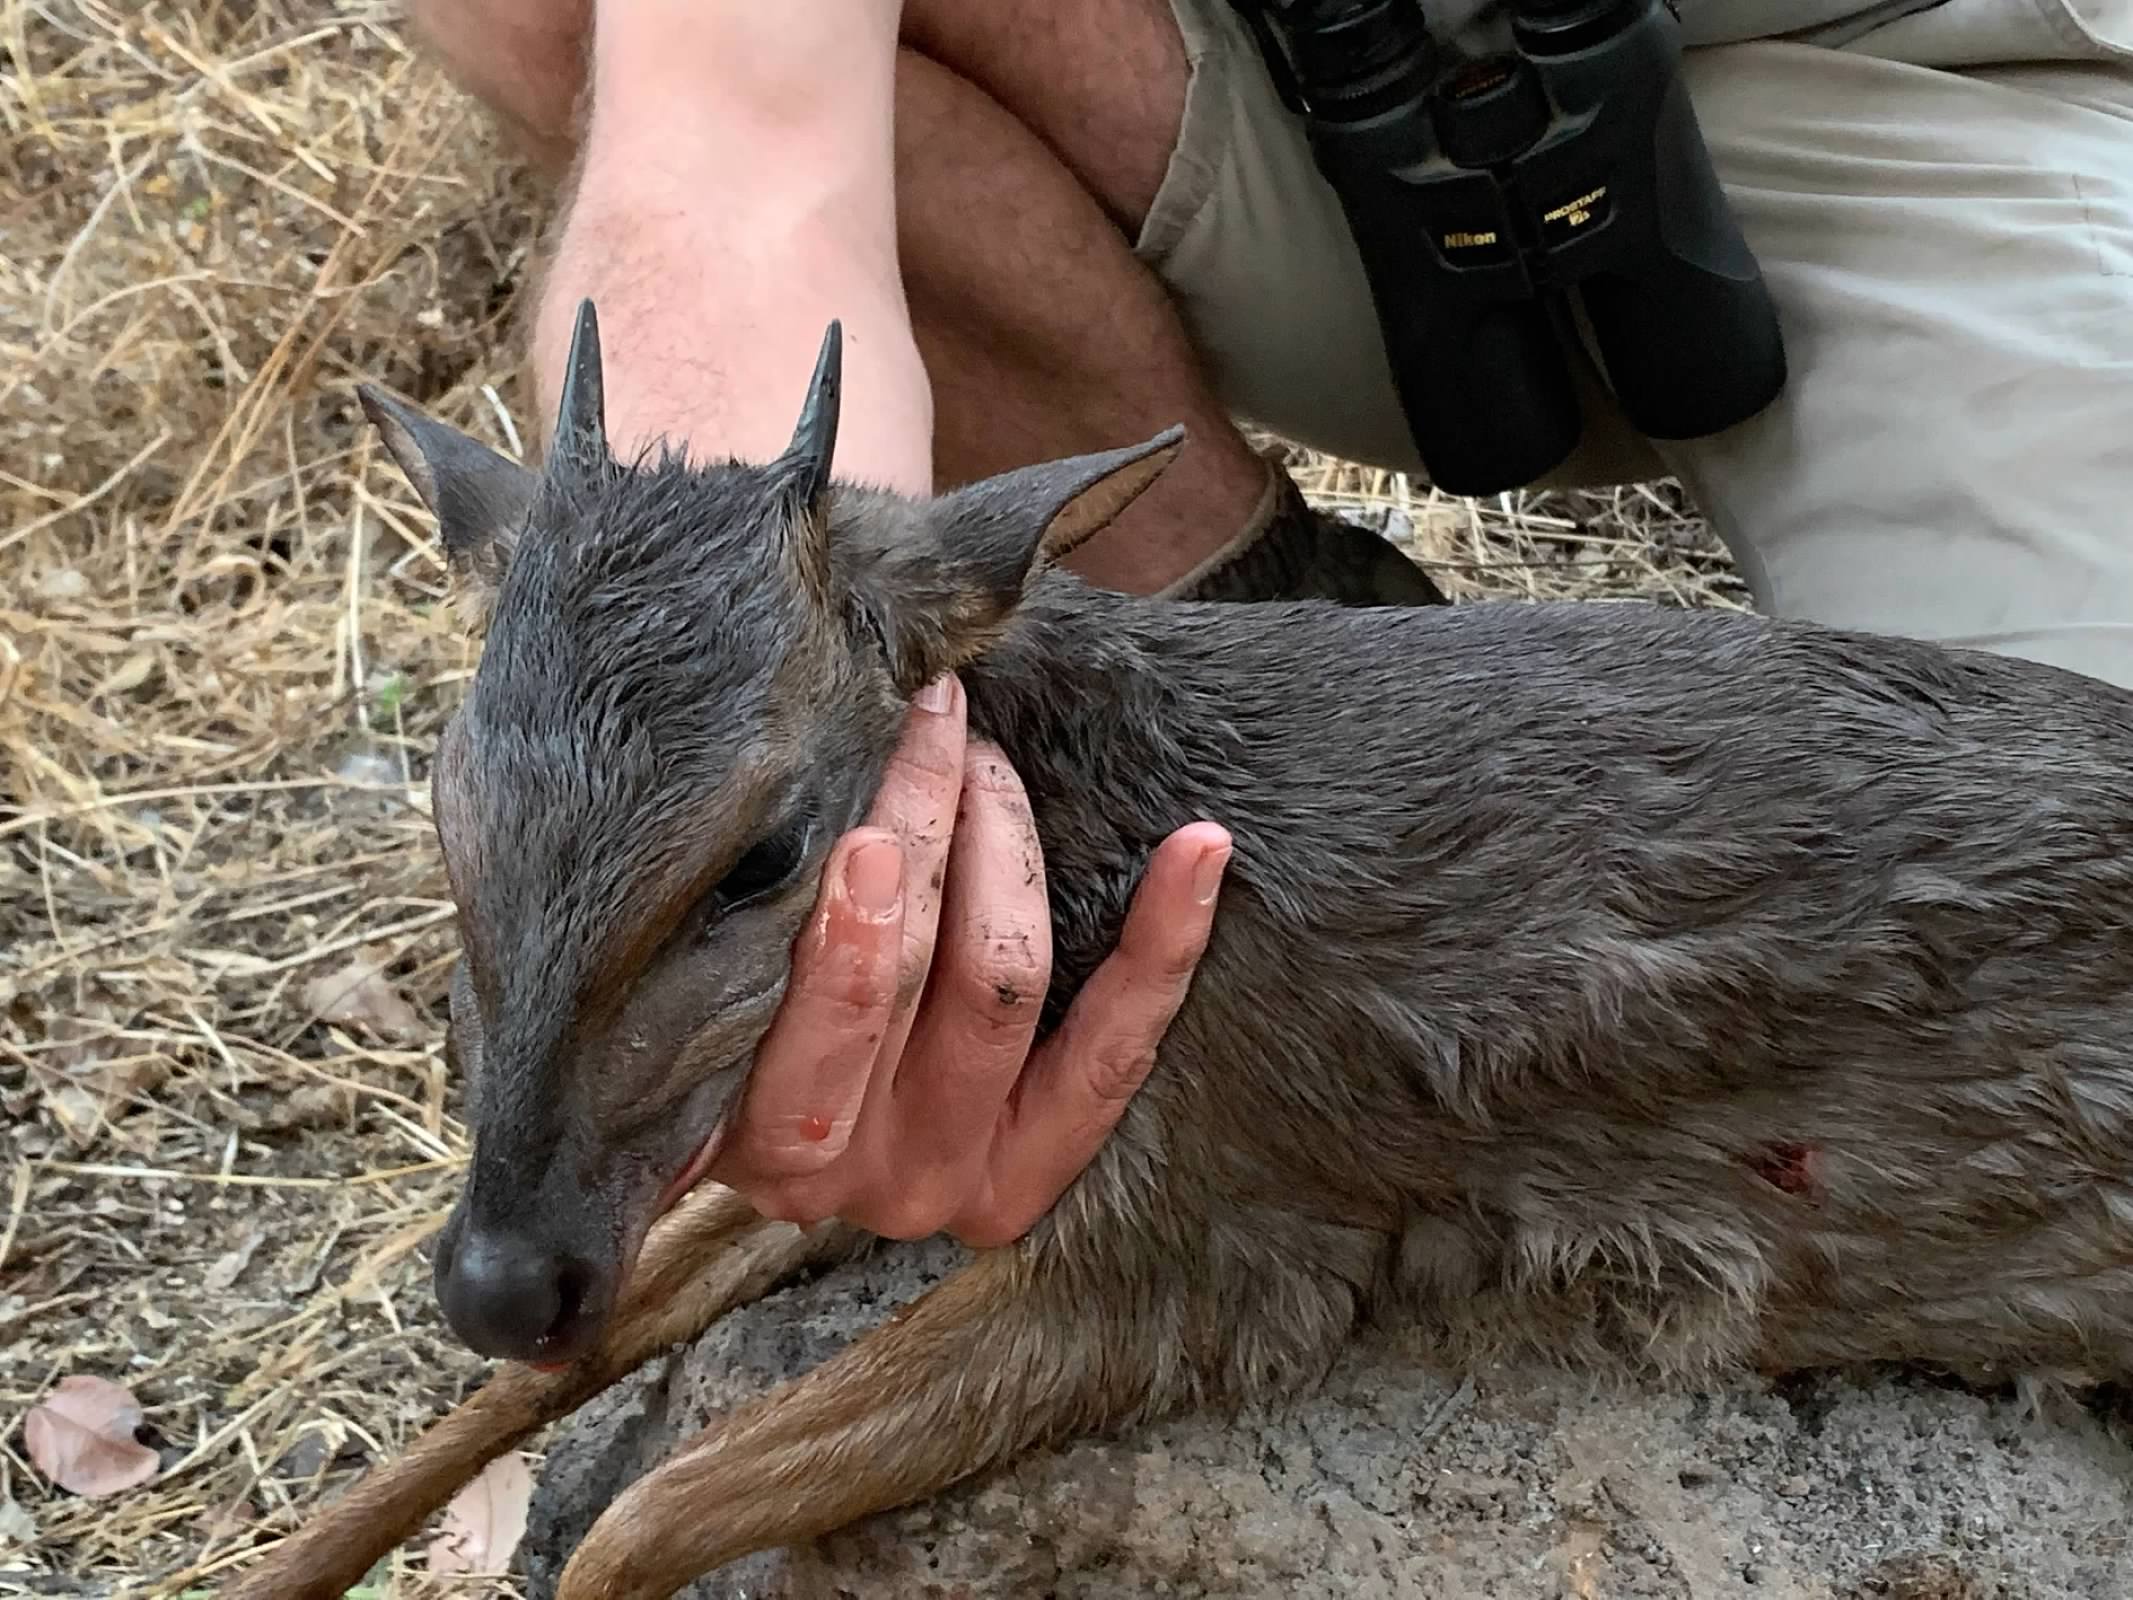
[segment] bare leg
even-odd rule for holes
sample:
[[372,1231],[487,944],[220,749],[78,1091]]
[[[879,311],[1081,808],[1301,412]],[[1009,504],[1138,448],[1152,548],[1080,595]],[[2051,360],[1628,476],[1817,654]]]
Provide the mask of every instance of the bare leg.
[[[589,119],[533,322],[543,414],[552,409],[573,306],[586,293],[599,298],[610,359],[610,428],[622,446],[657,433],[688,438],[699,453],[766,454],[782,446],[824,321],[843,318],[849,347],[840,470],[918,493],[1021,462],[1114,445],[1184,422],[1192,443],[1160,483],[1071,563],[1094,582],[1145,593],[1171,585],[1271,516],[1303,514],[1215,400],[1163,288],[1129,248],[1166,169],[1184,106],[1188,66],[1165,0],[1087,0],[1040,15],[943,0],[903,7],[905,47],[876,58],[834,38],[817,46],[847,53],[783,82],[747,49],[751,24],[715,2],[686,15],[650,0],[601,12]],[[569,22],[590,0],[417,0],[425,38],[478,52],[484,18],[514,14],[533,76],[505,82],[484,58],[454,68],[548,152],[572,129]],[[879,8],[856,9],[838,36],[881,26]],[[1324,541],[1304,528],[1288,559]],[[820,86],[839,83],[832,114]],[[1391,552],[1361,548],[1363,566]]]
[[413,0],[408,13],[412,32],[448,70],[455,83],[490,107],[548,179],[562,178],[576,149],[575,106],[584,80],[584,57],[590,38],[593,0],[539,0],[531,5],[504,0]]
[[[1154,184],[1128,164],[1107,175],[1147,192],[1089,193],[1037,135],[966,78],[907,48],[899,64],[897,106],[900,249],[913,320],[934,395],[936,477],[944,487],[1032,461],[1110,447],[1183,422],[1190,442],[1181,457],[1112,529],[1082,547],[1071,564],[1092,582],[1147,591],[1180,577],[1234,537],[1267,493],[1268,475],[1202,379],[1186,336],[1159,282],[1135,259],[1114,215],[1144,210]],[[1126,153],[1136,131],[1150,135],[1157,181],[1184,95],[1184,62],[1166,9],[1138,63],[1143,72],[1175,69],[1175,82],[1140,86],[1141,94],[1173,99],[1169,136],[1158,133],[1159,118],[1101,133]],[[1074,16],[1078,34],[1115,10],[1120,28],[1146,23],[1143,0],[1096,0]],[[1047,28],[1032,25],[1027,47],[1039,48]],[[1130,81],[1120,97],[1136,103]]]
[[[599,0],[589,107],[566,198],[536,293],[531,335],[542,425],[553,415],[577,302],[588,295],[600,304],[609,434],[622,455],[657,437],[686,441],[697,456],[768,459],[784,447],[826,322],[837,317],[845,326],[845,393],[835,466],[843,474],[922,494],[933,487],[931,393],[910,325],[897,258],[894,140],[898,7],[888,0],[849,0],[836,7],[767,7],[740,0]],[[507,0],[429,0],[429,4],[496,5]]]

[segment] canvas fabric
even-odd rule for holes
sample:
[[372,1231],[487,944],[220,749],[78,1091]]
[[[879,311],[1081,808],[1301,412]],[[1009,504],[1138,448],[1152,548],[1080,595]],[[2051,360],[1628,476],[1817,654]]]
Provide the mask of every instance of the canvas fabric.
[[[1762,610],[2027,656],[2133,686],[2133,0],[1681,0],[1686,79],[1717,170],[1780,307],[1791,365],[1787,392],[1766,414],[1711,440],[1655,445],[1630,431],[1588,369],[1586,441],[1550,483],[1599,484],[1678,474],[1739,561]],[[1225,0],[1172,0],[1193,69],[1180,138],[1136,252],[1169,286],[1231,409],[1288,437],[1354,459],[1420,473],[1392,385],[1364,278],[1342,215],[1240,20]],[[1433,7],[1430,15],[1470,44],[1502,26],[1497,6],[1470,1]]]

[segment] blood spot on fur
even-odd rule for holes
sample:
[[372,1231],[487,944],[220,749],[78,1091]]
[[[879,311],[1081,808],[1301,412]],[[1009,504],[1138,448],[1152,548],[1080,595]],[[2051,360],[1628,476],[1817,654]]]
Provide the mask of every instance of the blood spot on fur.
[[810,1115],[801,1120],[799,1128],[802,1137],[810,1142],[821,1142],[829,1137],[832,1130],[832,1124],[829,1118],[819,1115]]
[[1789,1194],[1813,1196],[1821,1189],[1818,1154],[1814,1147],[1798,1143],[1786,1142],[1773,1145],[1751,1159],[1751,1166],[1763,1180]]

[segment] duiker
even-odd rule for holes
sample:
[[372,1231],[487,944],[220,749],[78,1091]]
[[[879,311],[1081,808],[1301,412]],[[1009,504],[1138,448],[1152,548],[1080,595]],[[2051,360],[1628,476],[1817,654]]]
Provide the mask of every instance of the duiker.
[[1000,741],[1032,795],[1056,923],[1051,1019],[1114,943],[1138,869],[1170,830],[1212,817],[1236,840],[1213,942],[1150,1079],[1093,1165],[1027,1239],[991,1252],[820,1369],[727,1419],[624,1494],[578,1550],[565,1596],[663,1596],[714,1565],[924,1495],[1041,1441],[1308,1384],[1365,1317],[1422,1327],[1454,1358],[1524,1351],[1682,1372],[1888,1358],[2077,1382],[2127,1374],[2133,1322],[2133,697],[2043,665],[1750,617],[1592,604],[1388,609],[1161,604],[1090,589],[1052,564],[1153,480],[1180,437],[1028,468],[922,501],[870,490],[833,475],[840,346],[833,326],[789,450],[770,464],[616,461],[604,443],[596,324],[585,308],[550,463],[538,477],[374,393],[365,402],[490,610],[483,661],[438,754],[435,810],[465,940],[451,1001],[453,1049],[471,1076],[472,1171],[437,1258],[450,1323],[484,1353],[561,1362],[595,1347],[638,1246],[732,1101],[774,1008],[824,849],[867,808],[910,695],[946,668],[965,676],[973,731]]

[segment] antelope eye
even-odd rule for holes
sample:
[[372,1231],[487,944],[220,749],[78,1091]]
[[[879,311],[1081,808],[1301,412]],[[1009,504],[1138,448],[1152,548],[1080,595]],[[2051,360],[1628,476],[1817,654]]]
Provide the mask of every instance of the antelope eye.
[[704,909],[711,918],[759,899],[782,887],[791,879],[805,859],[812,829],[804,819],[781,827],[749,849],[706,897]]

